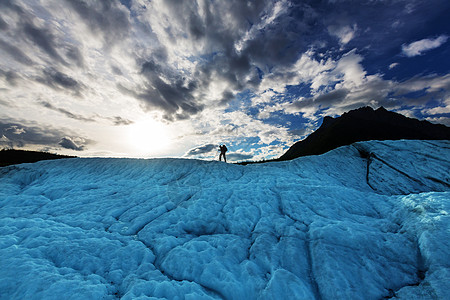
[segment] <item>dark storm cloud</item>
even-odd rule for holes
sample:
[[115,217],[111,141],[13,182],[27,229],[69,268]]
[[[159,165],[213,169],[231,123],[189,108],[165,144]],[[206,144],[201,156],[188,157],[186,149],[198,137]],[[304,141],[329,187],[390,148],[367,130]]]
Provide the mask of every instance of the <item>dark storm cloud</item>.
[[211,152],[218,148],[218,146],[214,144],[205,144],[207,145],[200,146],[189,150],[189,151],[184,155],[188,157],[195,156],[203,154],[206,154]]
[[81,91],[84,89],[84,85],[80,83],[71,77],[53,68],[48,68],[43,70],[43,76],[35,79],[40,83],[46,85],[56,90],[65,89],[73,91],[76,95],[80,95]]
[[23,27],[23,32],[27,38],[35,44],[42,50],[50,57],[56,61],[65,64],[67,63],[64,60],[59,54],[55,36],[47,29],[41,28],[36,27],[31,23],[26,22]]
[[346,97],[349,93],[350,91],[344,88],[340,89],[336,89],[326,94],[321,95],[316,97],[314,101],[316,104],[328,106],[333,104],[334,103],[338,103],[344,101]]
[[[164,117],[169,121],[186,119],[202,110],[204,106],[196,100],[192,94],[198,87],[196,81],[187,82],[186,79],[176,74],[171,74],[172,72],[163,65],[152,60],[153,61],[147,61],[142,64],[141,73],[147,80],[147,84],[145,90],[137,94],[137,97],[145,103],[148,108],[155,108],[165,111]],[[170,80],[162,80],[167,77]]]
[[[198,1],[185,1],[169,0],[163,2],[170,14],[171,21],[180,27],[184,29],[184,33],[194,42],[199,42],[200,40],[206,44],[206,51],[219,48],[225,49],[232,47],[232,43],[239,37],[239,32],[231,29],[225,22],[240,23],[238,25],[242,26],[248,24],[247,19],[251,22],[255,20],[264,7],[264,1],[255,1],[250,8],[245,1],[227,1],[227,12],[221,10],[221,6],[209,1],[205,1],[202,16]],[[234,28],[239,30],[242,28]],[[227,19],[228,16],[232,19]]]
[[83,138],[74,133],[67,130],[58,129],[50,127],[44,127],[36,123],[24,125],[23,122],[9,122],[0,121],[0,146],[13,148],[18,147],[23,147],[31,145],[36,145],[52,147],[66,146],[70,146],[70,144],[66,142],[61,145],[59,144],[65,139],[71,138],[70,140],[78,142],[75,144],[78,149],[83,149],[88,145],[92,143],[92,141]]
[[84,145],[79,145],[70,137],[66,136],[66,137],[61,138],[60,142],[58,143],[61,147],[77,151],[83,151],[84,149]]
[[[53,65],[61,64],[69,67],[69,63],[74,64],[80,68],[84,68],[84,58],[78,47],[77,41],[68,42],[61,34],[62,27],[54,26],[52,22],[45,22],[44,25],[40,25],[44,19],[37,17],[34,11],[21,4],[17,4],[13,1],[2,1],[7,3],[0,3],[0,5],[3,9],[1,12],[12,16],[13,24],[7,24],[9,30],[5,32],[9,37],[8,42],[0,40],[0,47],[17,61],[25,65],[34,65],[38,60],[34,58],[37,51],[27,51],[28,46],[22,47],[24,41],[34,45],[50,58],[46,60],[46,64]],[[44,6],[44,12],[50,13],[50,11],[46,11]]]
[[2,19],[0,15],[0,30],[6,30],[8,29],[8,25],[3,19],[3,17]]
[[17,47],[6,42],[1,39],[0,40],[0,48],[2,49],[18,62],[19,62],[25,65],[32,65],[33,61],[22,51]]
[[82,0],[65,0],[74,10],[87,25],[93,33],[102,35],[105,47],[109,47],[114,44],[122,41],[128,34],[131,27],[129,16],[129,11],[117,1],[93,1],[89,3]]
[[328,93],[314,97],[308,98],[298,101],[294,102],[292,105],[295,107],[300,109],[305,108],[316,107],[321,106],[324,108],[343,102],[350,91],[346,89],[337,89]]
[[301,137],[308,133],[308,128],[300,128],[296,129],[291,129],[289,130],[289,134],[295,137]]
[[[147,85],[145,89],[135,95],[150,109],[159,109],[164,111],[166,120],[175,120],[186,119],[203,110],[205,106],[200,99],[193,96],[200,94],[207,89],[210,83],[214,81],[226,81],[232,90],[238,90],[243,89],[249,80],[257,84],[260,78],[253,76],[250,80],[246,78],[254,68],[247,53],[239,54],[235,51],[235,44],[248,27],[250,23],[257,22],[259,16],[267,5],[262,0],[249,3],[240,1],[229,1],[225,4],[232,10],[227,12],[227,16],[214,4],[208,1],[204,2],[203,13],[201,13],[198,4],[192,1],[164,1],[163,4],[169,8],[172,25],[182,29],[193,47],[198,43],[204,45],[202,50],[208,57],[210,52],[217,53],[210,56],[204,63],[200,63],[198,68],[189,79],[168,67],[167,58],[163,47],[162,56],[155,53],[152,59],[146,59],[140,62],[142,74],[147,78]],[[223,94],[222,99],[215,99],[223,104],[233,98],[234,93],[230,90]],[[174,41],[186,38],[169,33],[168,37]],[[229,16],[238,28],[229,26]],[[172,32],[174,28],[168,28]]]
[[1,0],[0,3],[0,7],[4,9],[8,9],[22,16],[26,15],[25,14],[24,10],[18,5],[16,3],[14,0]]
[[253,38],[247,42],[243,50],[243,55],[247,55],[257,66],[266,71],[275,66],[280,67],[289,65],[293,63],[298,59],[299,55],[318,42],[318,38],[311,33],[316,32],[323,32],[324,26],[320,21],[320,17],[311,5],[317,5],[313,2],[294,1],[284,14],[269,24],[263,29],[255,31]]
[[229,90],[227,90],[222,93],[222,97],[220,101],[220,104],[223,105],[229,102],[235,98],[235,96],[233,92]]

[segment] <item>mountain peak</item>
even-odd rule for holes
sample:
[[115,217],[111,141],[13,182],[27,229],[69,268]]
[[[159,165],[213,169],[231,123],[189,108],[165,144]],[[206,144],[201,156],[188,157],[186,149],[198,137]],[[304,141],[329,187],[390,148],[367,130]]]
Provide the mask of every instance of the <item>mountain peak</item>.
[[321,127],[327,127],[331,125],[333,122],[334,124],[335,119],[334,118],[329,116],[325,116],[323,119],[323,121]]
[[416,119],[406,117],[400,114],[386,110],[383,106],[377,109],[367,106],[353,110],[349,111],[336,118],[333,118],[328,116],[324,117],[322,125],[314,132],[305,139],[294,144],[279,160],[287,160],[296,158],[301,156],[322,154],[338,147],[351,144],[355,142],[373,140],[395,140],[406,139],[429,140],[446,140],[450,139],[450,128],[440,124],[433,124],[427,121],[420,121]]
[[362,113],[366,112],[364,113],[371,113],[375,111],[372,107],[368,106],[363,106],[365,107],[356,108],[358,109],[350,110],[349,112],[343,113],[345,114],[349,114]]

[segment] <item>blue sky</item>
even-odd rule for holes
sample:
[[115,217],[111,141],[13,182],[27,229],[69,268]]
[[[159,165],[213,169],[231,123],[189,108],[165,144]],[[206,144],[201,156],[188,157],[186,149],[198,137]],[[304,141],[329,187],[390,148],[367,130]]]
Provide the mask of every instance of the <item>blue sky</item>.
[[218,143],[227,143],[231,160],[272,158],[279,156],[293,143],[304,138],[319,126],[324,115],[336,116],[361,106],[384,107],[408,116],[450,125],[450,21],[450,3],[446,1],[385,0],[357,1],[149,1],[141,0],[115,1],[57,0],[23,1],[0,1],[0,146],[39,150],[83,156],[157,157],[168,156],[211,159],[216,157]]

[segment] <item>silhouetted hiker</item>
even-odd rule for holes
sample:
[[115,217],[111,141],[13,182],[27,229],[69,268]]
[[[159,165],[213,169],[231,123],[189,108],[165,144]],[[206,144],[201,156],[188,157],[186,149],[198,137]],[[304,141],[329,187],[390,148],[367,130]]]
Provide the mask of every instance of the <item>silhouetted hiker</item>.
[[219,148],[220,153],[219,157],[219,161],[221,161],[222,156],[223,156],[225,163],[226,161],[226,156],[225,154],[228,149],[227,149],[226,145],[220,145]]

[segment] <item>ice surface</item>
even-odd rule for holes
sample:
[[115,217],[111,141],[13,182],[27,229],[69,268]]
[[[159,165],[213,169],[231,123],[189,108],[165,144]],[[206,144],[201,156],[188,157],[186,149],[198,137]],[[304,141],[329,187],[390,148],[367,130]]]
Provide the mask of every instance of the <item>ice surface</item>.
[[379,299],[384,297],[406,299],[449,299],[450,284],[450,141],[371,141],[340,148],[320,156],[305,157],[286,162],[241,166],[216,162],[176,159],[73,159],[41,162],[0,168],[0,299],[305,299]]

